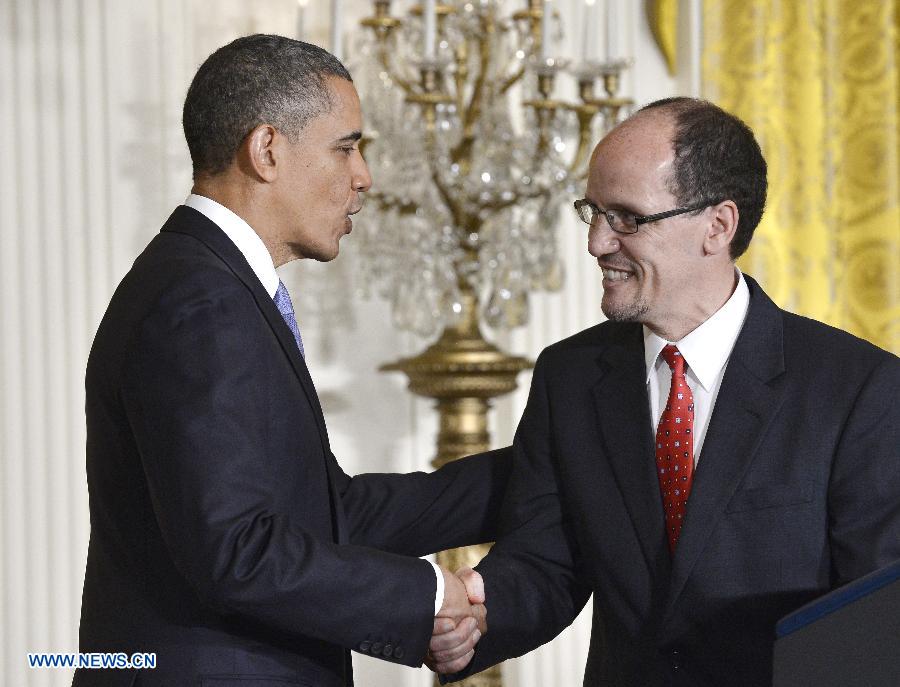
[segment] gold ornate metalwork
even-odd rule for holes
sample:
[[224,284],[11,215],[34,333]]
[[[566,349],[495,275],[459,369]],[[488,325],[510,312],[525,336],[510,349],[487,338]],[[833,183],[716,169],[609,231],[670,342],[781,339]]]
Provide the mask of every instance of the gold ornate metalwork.
[[[517,69],[513,64],[491,83],[491,67],[499,33],[521,27],[536,54],[540,49],[543,0],[529,0],[527,8],[515,13],[510,20],[501,21],[487,4],[468,18],[478,23],[478,30],[443,53],[450,63],[424,59],[418,66],[418,78],[399,68],[397,42],[403,21],[390,15],[390,0],[375,0],[374,15],[361,22],[375,36],[375,58],[391,82],[402,90],[406,103],[419,109],[424,123],[424,151],[433,187],[446,207],[454,229],[461,237],[462,264],[479,264],[480,232],[491,217],[526,199],[543,198],[549,190],[525,186],[503,197],[473,198],[449,186],[438,164],[436,123],[441,105],[454,105],[461,132],[458,140],[449,150],[449,161],[463,177],[469,176],[482,133],[479,125],[491,97],[503,96],[528,75],[525,59]],[[516,376],[533,365],[528,359],[504,353],[484,338],[480,326],[479,294],[459,268],[455,272],[460,295],[458,319],[446,327],[436,343],[418,355],[381,366],[383,371],[403,371],[408,377],[411,392],[435,400],[440,422],[435,468],[463,456],[490,449],[487,415],[491,400],[516,389]],[[568,171],[575,179],[584,176],[594,136],[593,123],[599,114],[610,127],[631,101],[617,96],[619,75],[628,62],[583,65],[578,72],[579,102],[569,103],[553,98],[554,80],[565,65],[552,58],[538,60],[535,53],[530,63],[537,80],[537,97],[521,104],[532,111],[538,128],[534,156],[536,160],[547,155],[555,115],[560,112],[574,111],[579,133]],[[451,570],[474,564],[489,550],[486,546],[440,552],[437,561]],[[404,216],[414,215],[419,209],[414,201],[388,192],[369,194],[382,212],[390,210]],[[501,683],[499,666],[462,682],[465,687],[499,687]],[[445,36],[444,27],[461,5],[438,4],[437,33]],[[605,96],[596,98],[593,86],[598,77],[603,77]],[[412,17],[421,17],[421,6],[411,9]]]
[[514,390],[518,373],[533,366],[530,361],[521,357],[508,355],[484,339],[479,327],[474,293],[467,289],[464,293],[464,315],[455,326],[448,327],[437,342],[418,355],[382,366],[381,371],[402,371],[408,375],[410,391],[419,395],[435,399],[440,419],[436,458],[432,464],[437,468],[460,457],[488,450],[490,446],[487,418],[490,400]]
[[[419,395],[435,399],[439,417],[439,430],[437,442],[437,455],[432,462],[435,469],[463,456],[485,451],[490,448],[487,414],[491,399],[514,390],[518,373],[533,366],[526,358],[507,355],[485,340],[479,328],[473,293],[468,290],[465,294],[465,315],[456,326],[447,328],[439,340],[419,355],[382,366],[381,371],[402,371],[409,377],[409,389]],[[437,561],[452,572],[464,566],[472,567],[489,551],[489,544],[438,552]],[[464,687],[499,687],[502,683],[500,665],[460,682]]]

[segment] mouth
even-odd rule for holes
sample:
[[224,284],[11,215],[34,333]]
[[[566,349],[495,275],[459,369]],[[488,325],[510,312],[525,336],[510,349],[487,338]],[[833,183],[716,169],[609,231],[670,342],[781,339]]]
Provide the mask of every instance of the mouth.
[[628,281],[635,274],[632,272],[608,266],[600,265],[604,280],[604,284],[609,283],[619,283]]
[[352,231],[353,222],[351,217],[361,211],[363,207],[364,201],[362,194],[359,194],[355,200],[355,202],[347,212],[345,219],[345,233],[348,234]]
[[347,214],[352,215],[356,214],[361,211],[364,205],[365,201],[365,197],[363,193],[358,193],[355,198],[351,198],[351,207]]

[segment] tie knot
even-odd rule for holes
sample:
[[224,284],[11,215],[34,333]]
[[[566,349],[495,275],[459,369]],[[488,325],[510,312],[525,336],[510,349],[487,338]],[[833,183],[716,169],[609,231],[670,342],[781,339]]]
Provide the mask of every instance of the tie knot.
[[684,372],[684,360],[681,354],[675,345],[669,344],[662,349],[662,355],[667,364],[668,364],[674,375],[682,375]]
[[279,284],[277,290],[273,299],[281,315],[294,314],[291,298],[283,282],[279,279]]

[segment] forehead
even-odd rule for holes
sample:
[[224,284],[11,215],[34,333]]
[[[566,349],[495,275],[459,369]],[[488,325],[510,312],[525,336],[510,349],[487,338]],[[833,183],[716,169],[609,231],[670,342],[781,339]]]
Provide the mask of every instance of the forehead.
[[326,85],[333,104],[333,111],[339,111],[349,114],[361,115],[360,99],[353,83],[345,79],[335,76],[329,76],[326,80]]
[[666,116],[654,113],[636,116],[617,127],[600,142],[592,155],[588,179],[588,194],[593,200],[604,203],[632,201],[639,203],[643,201],[651,202],[653,197],[661,193],[668,193],[667,182],[672,169],[674,154],[672,143],[674,132],[674,123]]
[[356,131],[362,130],[362,115],[359,97],[353,83],[342,78],[330,76],[325,80],[332,108],[310,120],[300,137],[321,136],[339,138]]

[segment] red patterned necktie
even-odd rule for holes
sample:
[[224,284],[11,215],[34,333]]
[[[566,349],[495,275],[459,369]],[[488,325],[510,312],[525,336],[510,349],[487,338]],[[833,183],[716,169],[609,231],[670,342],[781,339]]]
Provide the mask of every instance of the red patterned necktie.
[[685,379],[684,360],[677,348],[670,344],[663,348],[662,355],[672,371],[672,381],[666,406],[660,418],[656,436],[656,462],[670,552],[674,554],[683,522],[694,470],[693,439],[694,409],[692,392]]

